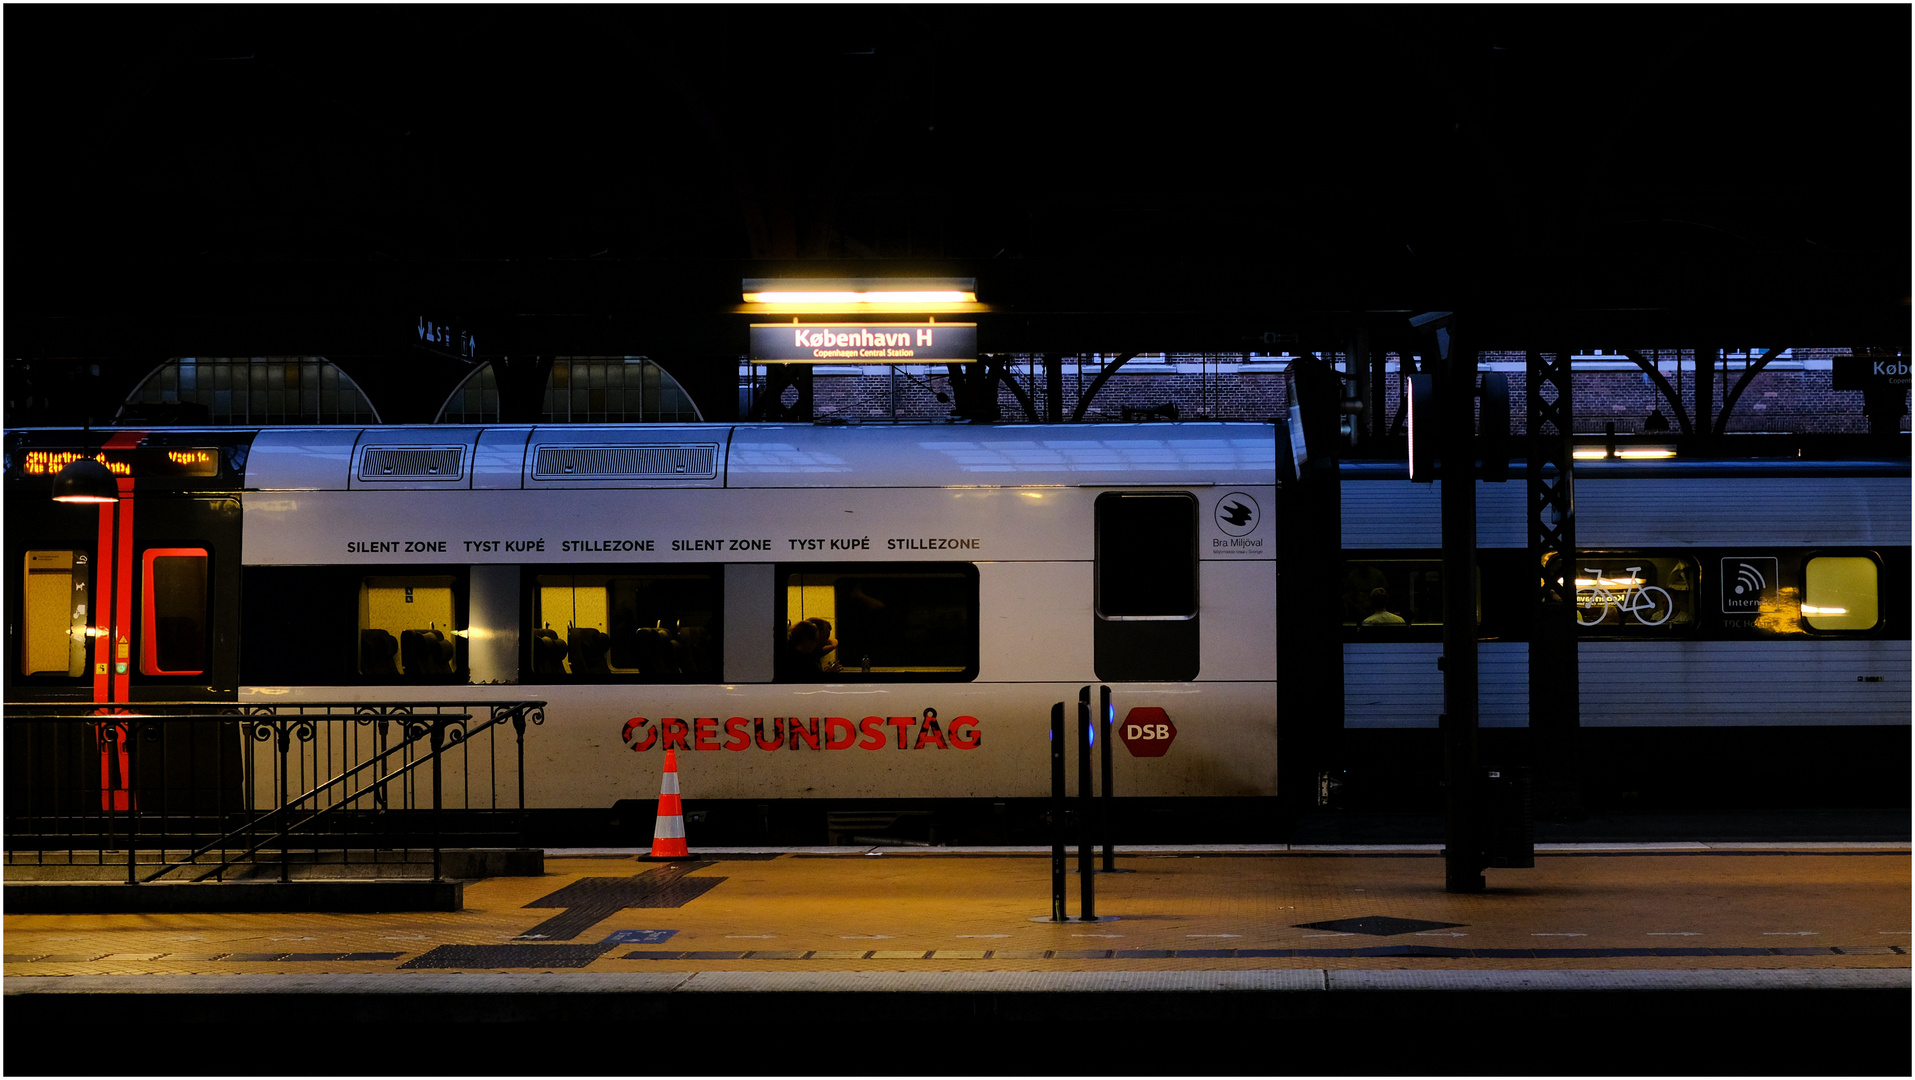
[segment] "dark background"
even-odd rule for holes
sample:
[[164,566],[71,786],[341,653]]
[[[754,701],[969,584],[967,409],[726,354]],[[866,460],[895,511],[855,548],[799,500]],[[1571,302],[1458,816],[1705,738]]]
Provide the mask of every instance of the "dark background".
[[10,7],[6,9],[7,355],[112,353],[158,320],[194,315],[339,329],[369,314],[451,309],[442,317],[598,313],[663,320],[736,304],[737,277],[794,260],[878,260],[887,271],[953,270],[977,275],[983,300],[1028,310],[1484,308],[1743,310],[1772,317],[1777,302],[1906,331],[1910,246],[1910,10],[1904,6],[846,6],[386,6]]

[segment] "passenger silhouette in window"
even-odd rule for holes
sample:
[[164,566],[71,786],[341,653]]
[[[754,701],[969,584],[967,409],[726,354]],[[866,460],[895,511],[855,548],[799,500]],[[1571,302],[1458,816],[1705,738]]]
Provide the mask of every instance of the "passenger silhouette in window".
[[1380,626],[1407,626],[1407,620],[1390,610],[1390,596],[1387,589],[1378,587],[1372,590],[1369,595],[1370,614],[1362,620],[1362,625],[1367,627]]
[[1381,568],[1368,564],[1352,565],[1346,574],[1343,590],[1344,618],[1345,623],[1362,622],[1372,611],[1369,600],[1372,592],[1386,587],[1387,579]]
[[832,627],[828,621],[814,616],[794,624],[788,634],[788,655],[794,671],[799,673],[834,672],[841,669],[833,654],[839,643],[831,637]]

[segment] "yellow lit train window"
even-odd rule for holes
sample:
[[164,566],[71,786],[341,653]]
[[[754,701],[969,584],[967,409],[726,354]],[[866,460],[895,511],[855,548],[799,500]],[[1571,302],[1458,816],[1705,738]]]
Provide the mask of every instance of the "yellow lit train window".
[[608,577],[604,575],[538,575],[532,647],[535,673],[552,674],[612,673],[608,656],[610,627]]
[[142,557],[144,587],[142,607],[141,672],[147,675],[201,675],[206,670],[208,611],[208,555],[204,548],[158,548],[145,551]]
[[67,550],[25,552],[21,637],[20,673],[24,676],[43,675],[82,677],[85,673],[90,566],[87,552]]
[[1808,560],[1805,568],[1802,613],[1807,625],[1818,630],[1866,630],[1874,627],[1878,619],[1878,595],[1877,568],[1873,560],[1863,557],[1821,557]]
[[978,587],[974,568],[967,563],[900,568],[894,566],[848,569],[838,572],[799,572],[786,574],[779,668],[781,681],[936,680],[967,680],[975,676],[978,648]]
[[718,678],[722,659],[721,631],[722,583],[719,574],[701,570],[651,574],[539,574],[535,579],[531,659],[535,674],[581,676],[604,675],[636,676],[647,682]]
[[358,601],[359,669],[362,674],[414,678],[455,675],[463,671],[456,641],[453,577],[446,575],[432,576],[375,576],[362,579]]

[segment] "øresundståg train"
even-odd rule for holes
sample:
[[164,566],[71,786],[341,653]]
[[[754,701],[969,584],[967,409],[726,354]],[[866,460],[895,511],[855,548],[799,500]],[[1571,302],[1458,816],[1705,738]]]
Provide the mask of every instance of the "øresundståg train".
[[[36,581],[16,614],[8,699],[298,701],[521,698],[548,700],[544,724],[527,737],[524,783],[529,807],[587,809],[656,796],[661,750],[675,748],[682,790],[696,800],[1011,799],[1048,796],[1048,710],[1089,683],[1111,685],[1120,708],[1161,708],[1172,752],[1118,760],[1118,789],[1139,797],[1267,796],[1275,794],[1276,446],[1270,425],[1196,424],[1152,427],[834,428],[813,426],[344,428],[94,434],[129,481],[119,512],[125,604],[66,603],[103,541],[101,508],[54,505],[34,481],[86,447],[76,431],[9,434],[9,551]],[[97,671],[88,644],[126,637],[130,666]],[[118,609],[131,616],[88,639]]]

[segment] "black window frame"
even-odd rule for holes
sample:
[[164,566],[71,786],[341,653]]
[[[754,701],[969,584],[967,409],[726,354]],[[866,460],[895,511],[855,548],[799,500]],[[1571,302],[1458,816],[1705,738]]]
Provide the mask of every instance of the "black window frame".
[[[1201,554],[1198,542],[1199,502],[1193,493],[1180,490],[1128,490],[1100,492],[1094,506],[1096,546],[1094,566],[1093,602],[1096,619],[1107,622],[1186,622],[1199,618],[1201,605],[1200,563]],[[1105,516],[1111,508],[1133,501],[1139,504],[1148,502],[1160,505],[1176,502],[1188,511],[1187,527],[1177,541],[1188,545],[1188,564],[1179,563],[1186,574],[1189,601],[1186,609],[1176,612],[1128,610],[1152,605],[1135,603],[1114,606],[1107,595],[1106,578],[1123,570],[1136,559],[1135,553],[1113,556],[1111,538],[1122,529],[1108,524]]]
[[[453,671],[446,675],[387,675],[362,672],[362,638],[357,609],[358,591],[366,578],[452,577],[453,631],[469,626],[471,576],[467,563],[446,564],[386,564],[303,566],[251,565],[241,567],[240,684],[249,686],[278,685],[411,687],[471,685],[467,638],[453,634],[448,637],[454,646]],[[274,601],[282,594],[304,598],[296,613]]]
[[[1342,548],[1338,591],[1339,624],[1344,642],[1442,642],[1444,630],[1441,616],[1443,559],[1441,549],[1419,548]],[[1535,599],[1535,580],[1525,548],[1479,548],[1476,553],[1476,573],[1473,590],[1475,610],[1475,635],[1479,641],[1527,641]],[[1351,575],[1358,565],[1368,563],[1426,564],[1438,574],[1437,587],[1438,621],[1419,620],[1402,625],[1366,625],[1348,620],[1348,603],[1367,603],[1367,594],[1359,599],[1350,595]],[[1402,603],[1392,590],[1392,603]]]
[[[1721,616],[1712,609],[1709,599],[1712,594],[1709,582],[1710,567],[1702,549],[1650,545],[1577,548],[1568,576],[1573,597],[1570,615],[1578,640],[1637,640],[1695,636],[1702,633],[1704,625]],[[1692,578],[1686,590],[1671,588],[1658,568],[1658,580],[1643,582],[1671,594],[1672,606],[1678,603],[1676,593],[1688,591],[1690,607],[1687,620],[1678,620],[1679,606],[1673,606],[1667,622],[1654,625],[1643,624],[1639,616],[1634,623],[1620,621],[1615,625],[1605,625],[1606,620],[1591,624],[1582,621],[1581,588],[1574,584],[1588,570],[1584,563],[1599,560],[1623,571],[1631,561],[1640,560],[1678,561],[1687,564]]]
[[[770,629],[774,636],[774,682],[786,684],[852,683],[864,684],[973,682],[979,675],[981,644],[980,579],[974,562],[779,562],[774,567],[774,624]],[[963,662],[958,671],[864,671],[859,657],[840,655],[841,670],[812,672],[798,668],[788,655],[787,633],[791,620],[789,589],[793,575],[834,575],[856,577],[908,576],[912,574],[961,577],[965,593],[964,608],[969,634],[957,651]],[[844,619],[833,625],[833,639],[843,640]]]
[[[639,684],[650,685],[723,683],[725,626],[725,576],[723,563],[589,563],[585,564],[526,564],[521,568],[520,599],[519,683],[535,685]],[[539,657],[535,655],[542,617],[539,579],[564,576],[649,578],[707,576],[713,585],[711,619],[705,626],[707,640],[699,645],[700,653],[711,661],[705,669],[689,673],[665,673],[611,669],[609,649],[622,646],[618,641],[609,642],[607,670],[566,672],[562,662],[558,671],[541,670]],[[557,639],[566,642],[565,657],[569,658],[573,646],[567,634],[560,634]]]
[[[1893,618],[1890,595],[1908,595],[1906,587],[1894,594],[1890,592],[1888,578],[1892,572],[1890,564],[1879,551],[1869,548],[1838,546],[1834,547],[1801,549],[1795,564],[1799,591],[1798,609],[1799,627],[1802,634],[1817,638],[1858,640],[1891,637],[1896,636],[1889,631]],[[1876,622],[1868,628],[1837,629],[1811,626],[1808,615],[1801,613],[1799,605],[1807,601],[1807,576],[1810,563],[1819,558],[1862,558],[1874,564],[1876,579]]]

